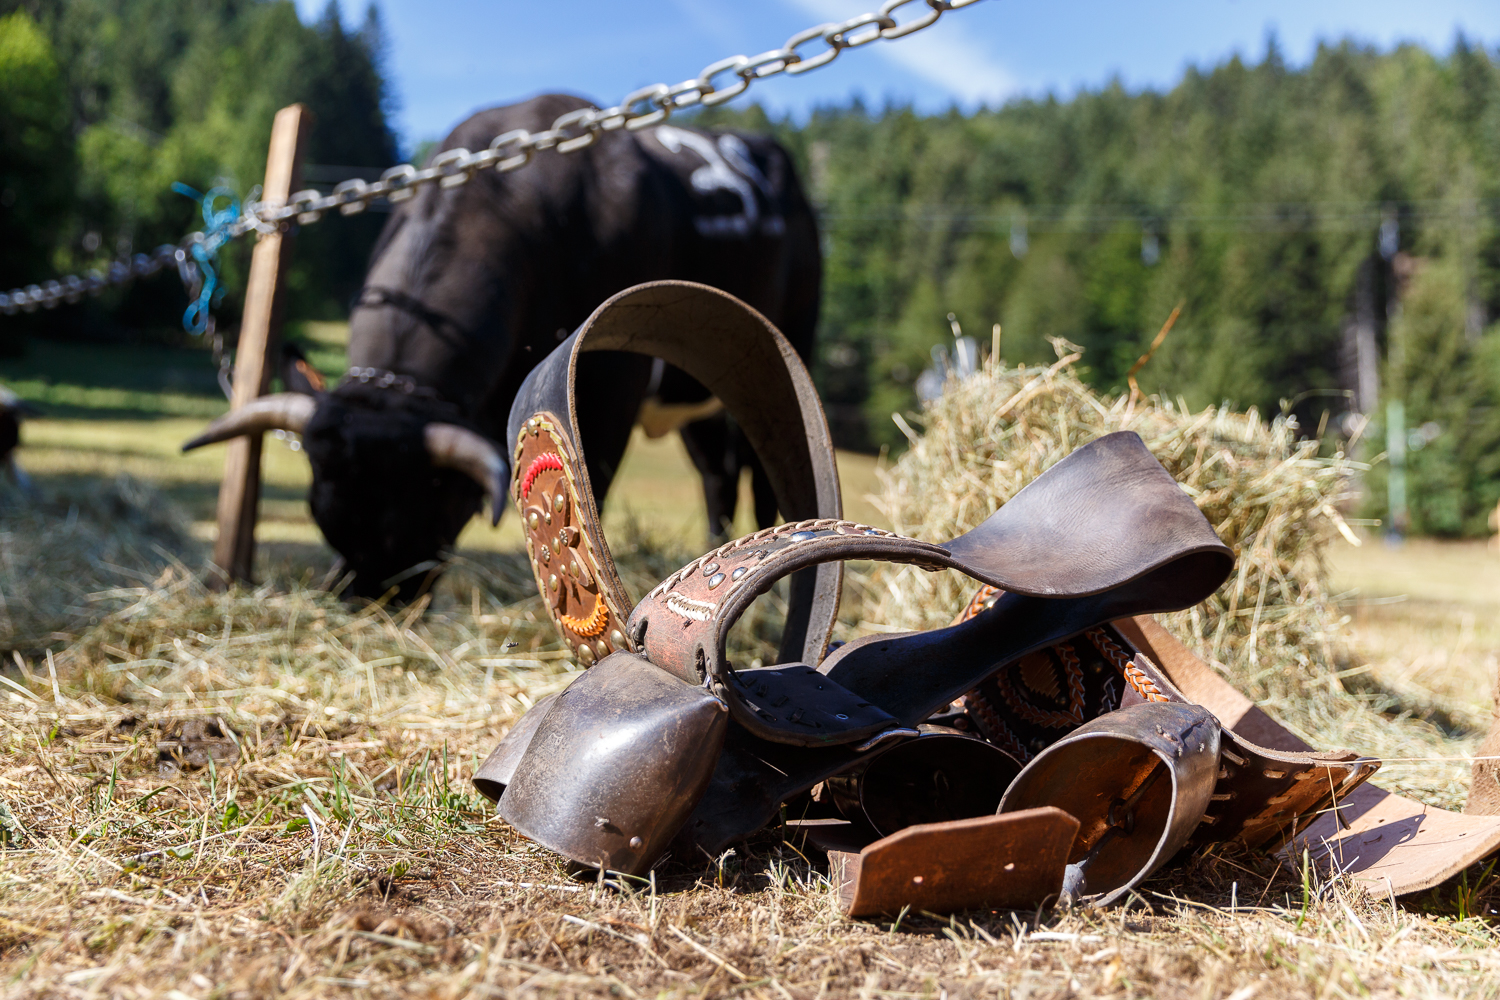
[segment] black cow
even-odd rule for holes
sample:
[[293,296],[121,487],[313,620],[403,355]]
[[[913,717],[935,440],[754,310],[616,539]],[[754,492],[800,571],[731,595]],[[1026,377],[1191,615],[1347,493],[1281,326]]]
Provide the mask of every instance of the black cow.
[[[223,418],[185,448],[275,427],[299,431],[314,472],[309,502],[317,525],[355,573],[354,593],[377,596],[405,577],[403,597],[457,535],[488,492],[497,522],[505,493],[506,420],[515,394],[528,372],[609,295],[640,282],[668,278],[698,281],[737,295],[775,322],[806,360],[812,345],[820,295],[821,266],[815,217],[784,149],[768,139],[665,126],[602,135],[592,147],[568,155],[542,151],[531,165],[503,175],[490,170],[453,189],[429,186],[392,212],[350,322],[349,374],[332,391],[268,397]],[[632,355],[590,354],[579,372],[580,414],[597,501],[602,501],[638,415],[653,433],[714,411],[706,390],[681,373]],[[741,469],[755,472],[757,518],[763,526],[775,519],[775,501],[753,456],[724,416],[686,423],[681,435],[703,479],[711,533],[722,534],[733,517]],[[477,114],[453,131],[441,148],[479,149],[510,129],[542,130],[586,101],[553,95]]]

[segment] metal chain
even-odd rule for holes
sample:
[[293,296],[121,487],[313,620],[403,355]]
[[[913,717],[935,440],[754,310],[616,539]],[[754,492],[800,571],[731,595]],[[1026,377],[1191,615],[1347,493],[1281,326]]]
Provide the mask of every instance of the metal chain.
[[[634,131],[659,124],[675,112],[699,106],[714,107],[741,95],[755,82],[784,73],[795,76],[830,64],[845,50],[883,39],[894,40],[932,26],[944,13],[968,6],[979,0],[886,0],[876,12],[812,27],[791,36],[782,47],[749,57],[740,54],[708,64],[696,77],[674,85],[656,84],[630,92],[616,105],[603,109],[587,107],[562,115],[547,130],[534,134],[519,128],[494,137],[486,149],[475,153],[459,147],[439,153],[425,169],[406,163],[388,169],[373,183],[356,178],[341,182],[326,196],[315,190],[296,191],[284,205],[246,199],[241,217],[227,229],[231,240],[253,230],[267,233],[294,219],[298,225],[312,224],[334,208],[344,215],[358,214],[379,198],[396,204],[414,197],[422,187],[435,183],[445,189],[465,184],[478,172],[489,168],[504,174],[529,164],[537,151],[575,152],[591,146],[601,134],[622,129]],[[84,278],[73,276],[0,294],[0,311],[7,315],[59,305],[156,272],[175,259],[188,282],[191,245],[205,236],[195,232],[176,247],[167,246],[112,265],[107,273],[94,272]],[[904,24],[897,21],[894,13],[913,3],[928,8]],[[803,52],[821,40],[823,47],[815,52]]]
[[85,294],[97,296],[104,288],[126,284],[136,278],[151,276],[175,262],[182,273],[185,284],[195,281],[197,269],[187,249],[201,233],[195,233],[179,246],[165,245],[157,247],[151,254],[140,253],[113,263],[104,271],[95,270],[82,277],[75,275],[14,289],[7,293],[0,293],[0,312],[13,316],[17,311],[33,312],[39,307],[50,309],[63,302],[75,303]]

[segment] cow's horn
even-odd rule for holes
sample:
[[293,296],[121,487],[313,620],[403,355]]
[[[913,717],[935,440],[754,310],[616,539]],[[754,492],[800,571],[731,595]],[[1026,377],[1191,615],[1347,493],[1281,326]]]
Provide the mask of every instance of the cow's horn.
[[463,472],[483,488],[491,504],[492,524],[498,524],[503,509],[506,482],[509,475],[508,467],[497,448],[485,437],[468,429],[447,423],[435,422],[425,425],[425,443],[433,465]]
[[274,430],[282,430],[302,433],[315,411],[317,403],[313,396],[297,393],[278,393],[255,399],[215,420],[199,435],[181,446],[184,452],[209,444],[226,440],[238,436]]

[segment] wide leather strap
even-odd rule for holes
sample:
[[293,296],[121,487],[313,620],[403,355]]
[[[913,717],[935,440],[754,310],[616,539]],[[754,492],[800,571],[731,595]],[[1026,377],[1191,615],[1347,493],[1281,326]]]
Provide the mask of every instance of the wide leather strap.
[[[786,524],[741,538],[695,560],[651,591],[629,616],[628,634],[653,664],[691,683],[705,682],[728,703],[736,721],[762,740],[808,746],[858,742],[894,725],[913,726],[1017,656],[1122,615],[1180,609],[1208,597],[1229,572],[1234,558],[1192,502],[1133,432],[1118,432],[1081,447],[1026,487],[975,529],[945,544],[925,542],[861,524],[828,519]],[[789,572],[850,558],[907,563],[931,570],[951,568],[1009,592],[999,605],[970,622],[930,632],[866,637],[836,650],[816,671],[801,663],[735,673],[727,662],[727,633],[752,602]]]
[[[524,533],[535,576],[554,623],[585,666],[616,650],[636,648],[622,625],[632,604],[617,572],[600,524],[601,484],[607,482],[630,429],[595,414],[589,385],[605,390],[644,379],[654,356],[691,374],[722,402],[760,458],[785,520],[836,519],[842,514],[839,481],[827,423],[807,370],[793,348],[768,320],[733,296],[704,285],[678,281],[660,281],[636,286],[610,298],[531,372],[519,390],[509,418],[508,434],[513,450],[512,495],[524,521]],[[782,644],[782,659],[818,661],[825,651],[838,608],[843,566],[831,561],[793,577]],[[592,457],[584,447],[595,440],[606,444]]]

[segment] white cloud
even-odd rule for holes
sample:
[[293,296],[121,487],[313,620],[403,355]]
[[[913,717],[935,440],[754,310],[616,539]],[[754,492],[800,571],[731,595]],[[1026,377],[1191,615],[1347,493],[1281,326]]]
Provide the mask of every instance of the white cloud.
[[[875,53],[929,82],[940,86],[961,102],[998,104],[1022,90],[1019,81],[1002,65],[962,32],[960,25],[965,11],[946,13],[939,22],[927,29],[899,39],[876,42],[859,54]],[[874,7],[866,0],[785,0],[791,6],[824,21],[844,20],[858,15]],[[910,17],[904,10],[925,11],[925,5],[916,3],[896,13],[897,20],[904,22]],[[840,58],[848,58],[854,53],[844,53]]]

